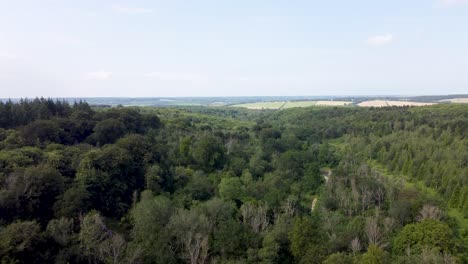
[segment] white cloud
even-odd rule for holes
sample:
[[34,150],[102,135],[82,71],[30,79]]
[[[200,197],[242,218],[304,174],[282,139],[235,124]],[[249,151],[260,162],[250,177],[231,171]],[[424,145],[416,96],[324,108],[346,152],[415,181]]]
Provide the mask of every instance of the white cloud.
[[118,13],[129,14],[144,14],[153,13],[153,10],[148,8],[135,7],[113,6],[113,10]]
[[377,47],[378,46],[384,46],[390,43],[394,40],[394,36],[391,34],[386,34],[384,35],[378,35],[370,37],[366,40],[366,42],[368,45]]
[[90,72],[86,74],[85,73],[84,79],[87,80],[106,80],[110,79],[113,73],[108,71],[103,70],[100,70],[95,72]]
[[146,77],[166,81],[189,81],[193,82],[198,81],[202,81],[206,80],[206,77],[199,74],[191,73],[185,73],[165,72],[153,72],[146,74]]
[[468,0],[436,0],[435,6],[438,7],[451,7],[460,5],[468,3]]

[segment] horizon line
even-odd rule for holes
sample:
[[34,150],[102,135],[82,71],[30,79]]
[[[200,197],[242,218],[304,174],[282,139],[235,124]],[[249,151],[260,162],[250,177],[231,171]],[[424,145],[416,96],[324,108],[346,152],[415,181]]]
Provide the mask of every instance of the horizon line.
[[38,98],[53,99],[75,99],[98,98],[106,99],[113,98],[131,99],[148,98],[237,98],[260,97],[312,97],[408,97],[431,96],[468,96],[468,94],[460,93],[456,93],[452,94],[389,94],[375,95],[371,94],[363,95],[355,95],[351,94],[343,95],[246,95],[228,96],[230,95],[222,96],[135,96],[71,96],[35,96],[27,97],[29,96],[19,97],[0,97],[0,100],[19,99],[34,99]]

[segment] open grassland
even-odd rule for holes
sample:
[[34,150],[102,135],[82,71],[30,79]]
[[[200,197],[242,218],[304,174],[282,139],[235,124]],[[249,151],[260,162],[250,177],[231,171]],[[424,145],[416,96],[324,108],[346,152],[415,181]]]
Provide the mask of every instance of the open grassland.
[[365,107],[378,107],[397,106],[421,106],[434,105],[434,103],[423,103],[419,102],[403,101],[399,101],[379,100],[368,100],[370,101],[365,101],[358,104],[358,106]]
[[352,102],[346,101],[290,101],[288,102],[264,102],[252,103],[240,104],[232,105],[232,107],[241,107],[251,109],[284,109],[301,107],[320,106],[344,106],[352,104]]
[[457,103],[468,103],[468,98],[451,98],[453,99],[448,99],[440,100],[440,102],[444,102]]

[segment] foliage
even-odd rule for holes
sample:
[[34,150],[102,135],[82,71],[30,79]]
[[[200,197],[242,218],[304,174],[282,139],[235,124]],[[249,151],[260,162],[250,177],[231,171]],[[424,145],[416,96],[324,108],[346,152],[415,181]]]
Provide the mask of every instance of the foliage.
[[463,105],[440,105],[416,108],[404,107],[373,108],[337,107],[284,108],[280,111],[252,111],[235,108],[182,107],[178,108],[130,107],[92,108],[84,102],[72,103],[42,99],[0,102],[0,263],[7,263],[346,263],[443,263],[467,262],[468,156],[468,108]]
[[360,258],[360,263],[367,264],[380,264],[389,263],[388,254],[388,253],[383,250],[375,245],[370,245],[366,253],[362,255],[361,260]]
[[323,264],[352,264],[353,262],[353,257],[347,254],[343,253],[336,253],[329,255],[326,260],[324,260]]
[[26,221],[22,222],[15,222],[0,230],[0,256],[3,260],[7,257],[11,260],[16,260],[25,263],[38,263],[35,259],[36,254],[35,250],[42,238],[39,224],[34,221]]
[[291,240],[291,251],[295,258],[301,263],[321,263],[326,257],[328,252],[327,237],[324,231],[321,229],[320,220],[317,215],[313,215],[312,217],[306,216],[296,219],[288,238]]
[[419,223],[406,225],[398,234],[395,238],[393,250],[397,253],[402,254],[406,253],[408,251],[413,252],[417,254],[422,252],[423,248],[427,248],[441,252],[449,253],[453,249],[452,232],[447,224],[436,220],[430,220],[425,220]]

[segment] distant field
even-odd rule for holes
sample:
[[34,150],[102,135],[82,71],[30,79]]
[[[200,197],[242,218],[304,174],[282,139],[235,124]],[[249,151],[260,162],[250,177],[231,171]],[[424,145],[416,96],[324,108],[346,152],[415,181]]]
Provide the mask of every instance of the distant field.
[[255,103],[250,103],[242,104],[232,105],[232,107],[242,107],[250,109],[279,109],[283,107],[287,102],[259,102]]
[[378,107],[397,106],[421,106],[434,105],[434,103],[423,103],[419,102],[403,101],[399,101],[379,100],[371,100],[369,101],[365,101],[358,104],[358,106],[365,107]]
[[[251,109],[269,109],[273,110],[278,109],[284,109],[300,107],[321,106],[341,106],[352,105],[353,103],[349,101],[330,101],[322,100],[320,101],[286,101],[264,102],[249,103],[232,105],[232,107],[241,107]],[[434,105],[435,103],[414,102],[410,101],[383,100],[382,100],[367,100],[356,105],[363,107],[376,107],[399,106],[421,106]],[[458,98],[460,99],[454,102],[464,102],[468,103],[468,98]]]
[[315,101],[290,101],[292,102],[287,102],[283,107],[283,109],[288,108],[304,107],[308,107],[316,105],[317,102]]
[[468,98],[455,98],[451,99],[448,99],[440,100],[440,102],[444,102],[459,103],[468,103]]
[[343,106],[347,105],[352,104],[352,102],[346,101],[292,101],[288,102],[265,102],[251,103],[241,104],[231,105],[234,107],[241,107],[251,109],[283,109],[300,107],[321,106]]
[[317,100],[316,105],[323,106],[343,106],[350,105],[353,103],[349,101],[318,101]]

